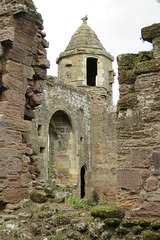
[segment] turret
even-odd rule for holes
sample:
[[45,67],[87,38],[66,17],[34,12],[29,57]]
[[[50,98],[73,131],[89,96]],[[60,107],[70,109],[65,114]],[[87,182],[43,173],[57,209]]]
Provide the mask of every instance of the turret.
[[87,25],[87,17],[82,18],[83,22],[81,26],[77,30],[72,37],[69,43],[64,52],[60,53],[58,60],[57,58],[58,70],[58,78],[68,84],[71,84],[75,86],[90,86],[105,87],[106,89],[111,91],[111,87],[113,82],[113,74],[112,65],[113,57],[105,49],[99,40],[97,36],[93,30]]

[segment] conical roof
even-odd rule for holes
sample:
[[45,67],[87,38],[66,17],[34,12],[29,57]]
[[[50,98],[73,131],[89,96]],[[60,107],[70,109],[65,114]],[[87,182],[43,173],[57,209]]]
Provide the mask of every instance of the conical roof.
[[103,55],[109,57],[112,61],[113,59],[113,57],[107,52],[103,46],[95,33],[87,24],[87,17],[83,17],[85,18],[82,18],[83,22],[82,24],[77,30],[72,37],[69,43],[64,52],[60,54],[59,58],[57,60],[57,64],[61,58],[66,57],[72,55],[86,53],[90,54],[94,54]]

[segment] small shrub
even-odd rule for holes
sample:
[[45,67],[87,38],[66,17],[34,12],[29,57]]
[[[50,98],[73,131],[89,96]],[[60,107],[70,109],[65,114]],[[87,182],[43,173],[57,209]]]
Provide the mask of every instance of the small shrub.
[[78,198],[74,195],[73,196],[68,198],[67,201],[67,203],[75,205],[76,207],[80,207],[84,206],[85,203],[85,199],[84,198],[80,199]]

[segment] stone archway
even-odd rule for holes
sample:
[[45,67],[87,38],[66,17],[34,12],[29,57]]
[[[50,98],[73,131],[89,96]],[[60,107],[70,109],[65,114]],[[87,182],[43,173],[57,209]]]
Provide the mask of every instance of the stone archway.
[[48,157],[49,163],[49,177],[50,179],[54,179],[56,180],[56,184],[62,187],[67,187],[65,186],[70,185],[75,181],[76,181],[76,156],[75,151],[76,153],[75,138],[75,134],[74,134],[71,121],[68,115],[63,111],[58,111],[53,114],[53,115],[50,121],[49,128],[49,139],[48,143],[49,147]]

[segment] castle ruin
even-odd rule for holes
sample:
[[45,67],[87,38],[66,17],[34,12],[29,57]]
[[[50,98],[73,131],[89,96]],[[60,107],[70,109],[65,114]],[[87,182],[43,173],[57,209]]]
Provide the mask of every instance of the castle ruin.
[[1,208],[7,203],[13,203],[29,197],[29,192],[34,186],[35,181],[55,181],[56,185],[62,188],[70,188],[78,198],[90,198],[95,190],[99,195],[100,199],[112,199],[116,196],[119,207],[124,208],[129,217],[159,217],[160,211],[160,190],[159,186],[160,176],[159,116],[160,40],[160,23],[142,29],[142,38],[153,43],[153,50],[149,52],[141,52],[137,54],[125,54],[118,56],[119,72],[120,96],[116,113],[112,104],[112,84],[114,80],[114,71],[112,67],[113,58],[105,49],[92,29],[88,26],[86,17],[82,19],[82,24],[74,34],[64,52],[60,54],[57,60],[58,68],[58,78],[46,77],[46,70],[49,66],[49,62],[46,57],[46,50],[48,46],[43,29],[43,21],[30,0],[22,1],[5,0],[0,3],[0,127],[0,202]]

